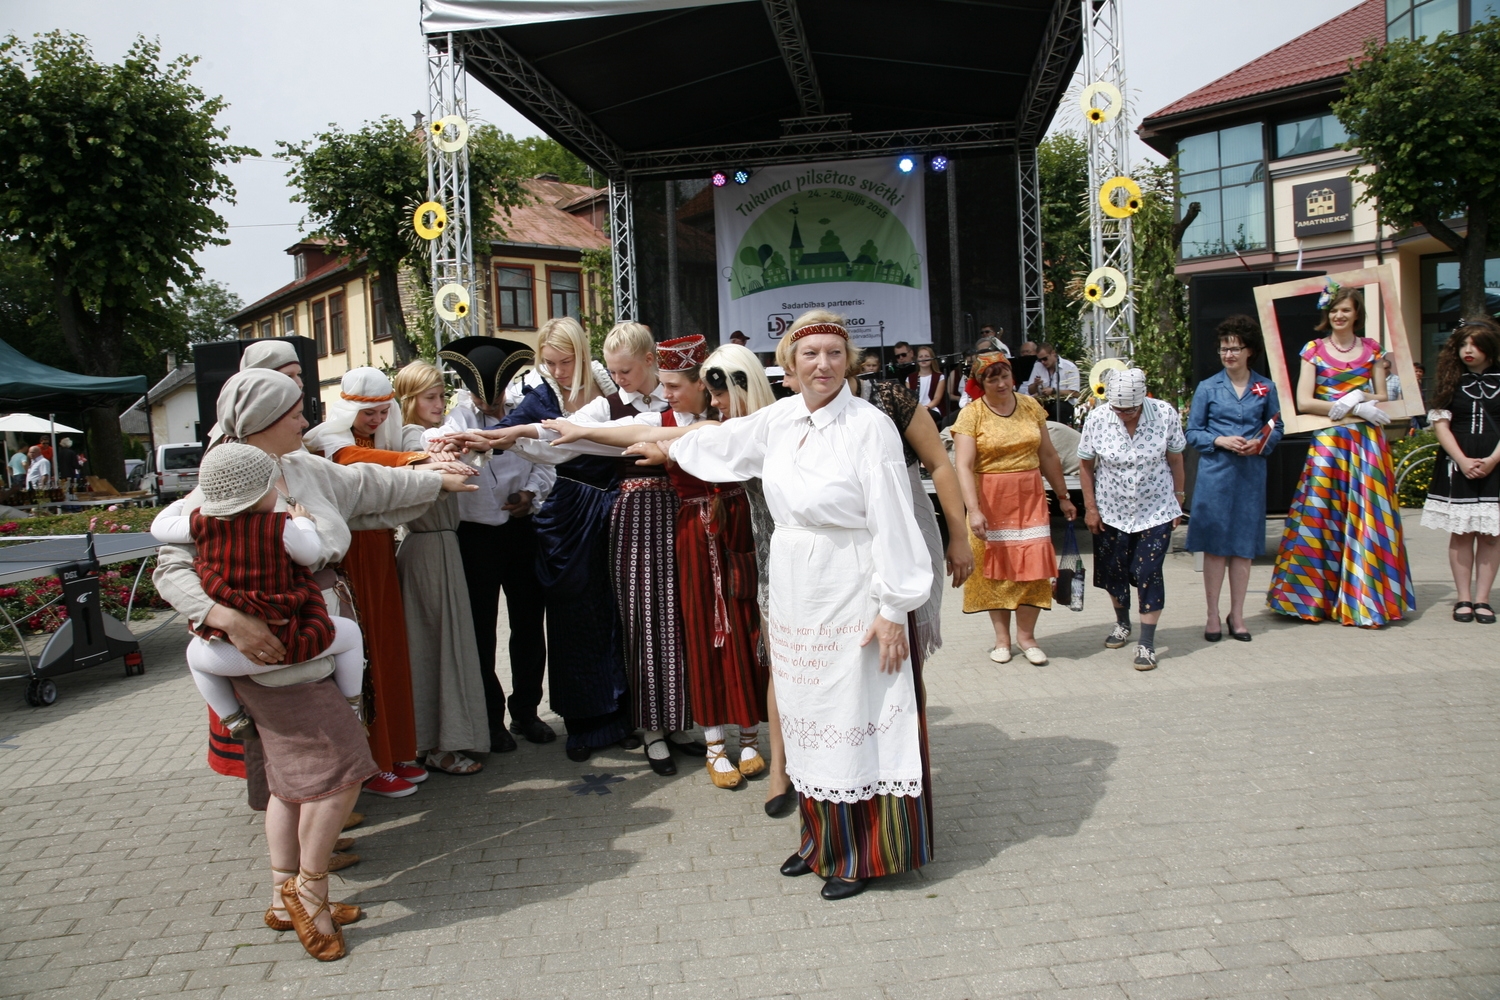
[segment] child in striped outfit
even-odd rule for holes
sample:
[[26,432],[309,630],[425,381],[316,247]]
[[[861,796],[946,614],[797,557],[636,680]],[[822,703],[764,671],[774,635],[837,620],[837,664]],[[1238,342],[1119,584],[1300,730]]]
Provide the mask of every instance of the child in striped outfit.
[[236,698],[230,678],[255,676],[331,655],[335,683],[358,713],[364,667],[362,634],[355,620],[331,616],[309,567],[319,559],[322,546],[310,513],[290,498],[287,512],[275,511],[280,468],[274,459],[256,447],[237,443],[221,443],[206,453],[199,471],[203,505],[185,516],[165,512],[152,523],[152,533],[160,542],[196,545],[195,567],[207,595],[215,601],[265,621],[287,649],[281,663],[256,662],[238,651],[221,631],[199,624],[187,650],[188,666],[201,695],[230,731],[237,732],[251,722]]

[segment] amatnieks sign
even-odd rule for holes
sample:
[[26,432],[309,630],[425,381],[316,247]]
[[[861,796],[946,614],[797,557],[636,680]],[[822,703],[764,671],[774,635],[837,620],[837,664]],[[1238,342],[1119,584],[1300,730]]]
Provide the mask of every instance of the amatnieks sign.
[[726,185],[715,192],[717,257],[722,283],[719,288],[720,336],[725,342],[732,331],[744,331],[754,351],[772,351],[789,325],[801,312],[825,307],[846,317],[852,339],[864,347],[905,340],[917,344],[931,342],[925,251],[925,219],[921,173],[901,174],[893,156],[871,159],[767,168],[757,171],[746,185]]
[[1296,185],[1292,187],[1293,207],[1293,229],[1295,237],[1302,238],[1321,233],[1353,230],[1351,181],[1347,176]]

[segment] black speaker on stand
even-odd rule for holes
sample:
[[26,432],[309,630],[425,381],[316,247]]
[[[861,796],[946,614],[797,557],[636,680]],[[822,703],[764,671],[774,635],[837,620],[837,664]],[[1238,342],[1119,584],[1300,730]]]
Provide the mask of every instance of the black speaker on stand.
[[[255,340],[232,340],[194,345],[195,379],[199,414],[199,431],[202,442],[206,447],[209,430],[217,423],[217,401],[224,384],[239,371],[239,362],[244,351]],[[318,391],[317,342],[307,337],[287,337],[282,339],[292,344],[295,349],[304,374],[304,414],[310,426],[322,422],[321,403]]]

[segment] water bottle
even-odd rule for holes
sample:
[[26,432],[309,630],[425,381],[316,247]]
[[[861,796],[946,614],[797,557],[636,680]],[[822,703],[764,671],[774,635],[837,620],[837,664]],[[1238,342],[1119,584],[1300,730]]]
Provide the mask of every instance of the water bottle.
[[1085,583],[1084,579],[1085,573],[1080,561],[1072,580],[1070,610],[1077,612],[1082,612],[1084,605],[1084,591]]

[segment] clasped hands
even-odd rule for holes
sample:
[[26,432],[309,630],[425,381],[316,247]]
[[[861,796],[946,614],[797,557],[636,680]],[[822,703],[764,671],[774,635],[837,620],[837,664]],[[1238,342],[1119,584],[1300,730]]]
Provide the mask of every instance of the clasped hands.
[[1379,409],[1373,397],[1362,390],[1357,389],[1343,395],[1330,405],[1328,416],[1333,420],[1339,420],[1348,415],[1352,415],[1377,426],[1383,426],[1391,422],[1390,415]]

